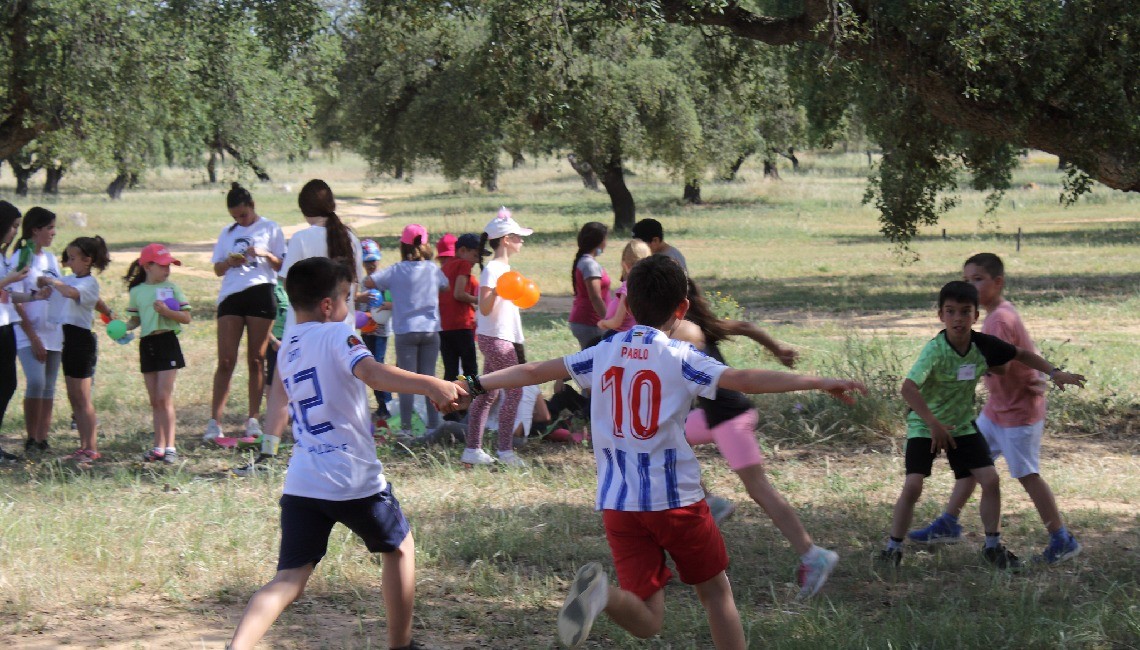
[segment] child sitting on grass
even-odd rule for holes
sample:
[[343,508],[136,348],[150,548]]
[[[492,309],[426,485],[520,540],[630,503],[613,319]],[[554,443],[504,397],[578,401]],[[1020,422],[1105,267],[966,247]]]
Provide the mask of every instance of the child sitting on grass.
[[857,382],[761,370],[734,370],[695,349],[691,344],[668,338],[689,307],[685,272],[675,261],[661,254],[641,260],[629,273],[627,304],[639,324],[624,333],[609,334],[599,344],[567,357],[509,367],[482,377],[467,377],[457,382],[473,396],[491,390],[528,385],[572,377],[583,388],[592,388],[591,421],[598,480],[596,507],[601,511],[620,586],[610,586],[601,564],[590,563],[579,569],[558,619],[559,638],[571,648],[582,645],[596,617],[603,611],[628,632],[645,639],[656,634],[664,624],[664,587],[672,575],[665,562],[666,550],[673,559],[683,582],[693,585],[707,613],[713,644],[718,648],[745,648],[745,637],[725,570],[728,563],[724,542],[704,499],[698,462],[685,440],[684,423],[694,397],[714,398],[719,387],[753,394],[819,389],[850,402],[849,392],[866,390]]
[[321,256],[298,261],[286,278],[286,289],[297,319],[278,355],[277,374],[285,389],[293,417],[295,442],[281,498],[282,533],[276,577],[252,596],[228,646],[235,649],[253,648],[288,605],[301,595],[317,563],[324,557],[331,528],[340,521],[363,539],[369,551],[382,555],[382,591],[388,618],[387,642],[390,648],[415,648],[411,632],[415,588],[414,569],[414,542],[408,525],[376,453],[371,431],[367,389],[397,390],[426,395],[441,410],[450,411],[463,393],[451,383],[379,363],[347,323],[347,301],[353,278],[350,268]]

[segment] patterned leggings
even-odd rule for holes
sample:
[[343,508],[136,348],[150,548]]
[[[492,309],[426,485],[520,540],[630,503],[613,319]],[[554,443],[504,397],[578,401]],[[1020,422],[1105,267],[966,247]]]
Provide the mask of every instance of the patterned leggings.
[[[505,391],[505,400],[499,410],[498,420],[500,424],[497,437],[497,451],[511,450],[513,442],[513,426],[523,391],[521,387],[507,390],[493,390],[475,398],[469,408],[468,417],[468,429],[466,437],[466,448],[476,449],[482,446],[484,428],[491,408],[495,400]],[[484,373],[488,373],[519,364],[514,344],[505,340],[483,335],[476,335],[478,347],[484,358]]]

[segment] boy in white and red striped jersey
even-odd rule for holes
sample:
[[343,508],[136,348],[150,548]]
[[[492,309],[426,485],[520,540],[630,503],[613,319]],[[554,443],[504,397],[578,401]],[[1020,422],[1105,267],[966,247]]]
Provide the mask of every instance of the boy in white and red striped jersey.
[[464,377],[457,383],[473,396],[487,390],[537,384],[570,377],[591,393],[591,428],[598,473],[596,508],[601,511],[620,587],[611,586],[601,565],[593,562],[579,569],[557,623],[562,642],[573,648],[583,643],[596,617],[604,610],[616,623],[639,638],[656,635],[664,623],[664,587],[672,575],[665,563],[665,551],[672,557],[683,582],[694,586],[707,612],[713,643],[718,648],[745,648],[745,637],[725,571],[729,562],[722,537],[709,512],[700,483],[700,467],[683,433],[693,396],[714,397],[718,386],[751,394],[816,389],[850,402],[852,391],[866,391],[857,382],[762,370],[736,370],[711,359],[688,343],[670,340],[669,334],[688,309],[686,273],[675,261],[663,255],[654,255],[635,264],[627,279],[627,306],[639,324],[626,332],[613,333],[595,346],[563,358],[514,366],[483,377]]

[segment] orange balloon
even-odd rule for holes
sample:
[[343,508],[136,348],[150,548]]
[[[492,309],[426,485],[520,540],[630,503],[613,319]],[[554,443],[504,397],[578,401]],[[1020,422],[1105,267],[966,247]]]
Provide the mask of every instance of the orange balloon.
[[521,309],[527,309],[534,306],[538,301],[540,297],[540,292],[536,284],[533,280],[526,280],[523,286],[521,295],[514,301],[517,307]]
[[368,321],[360,330],[362,334],[370,334],[374,332],[378,329],[378,324],[373,319],[369,318]]
[[496,286],[496,291],[499,296],[508,300],[516,300],[521,294],[525,279],[521,274],[516,271],[508,271],[499,277]]

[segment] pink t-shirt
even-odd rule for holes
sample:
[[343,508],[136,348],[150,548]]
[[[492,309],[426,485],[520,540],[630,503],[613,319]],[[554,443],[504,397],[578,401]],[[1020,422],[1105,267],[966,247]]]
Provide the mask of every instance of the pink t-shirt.
[[595,311],[586,287],[586,280],[594,278],[600,278],[600,291],[603,304],[609,302],[611,281],[605,270],[592,256],[584,255],[577,263],[574,272],[575,293],[568,320],[572,323],[595,326],[601,318]]
[[[605,320],[613,318],[619,306],[622,297],[626,295],[626,284],[624,280],[617,290],[613,293],[612,298],[607,305]],[[637,324],[629,310],[627,305],[625,316],[621,324],[617,327],[617,331],[627,331]]]
[[[990,420],[1001,427],[1015,427],[1033,424],[1045,418],[1045,392],[1047,384],[1043,374],[1017,361],[1011,361],[1004,375],[987,373],[984,379],[989,396],[982,413]],[[981,332],[995,336],[1020,348],[1036,352],[1034,343],[1012,304],[1003,300],[998,307],[987,313]]]

